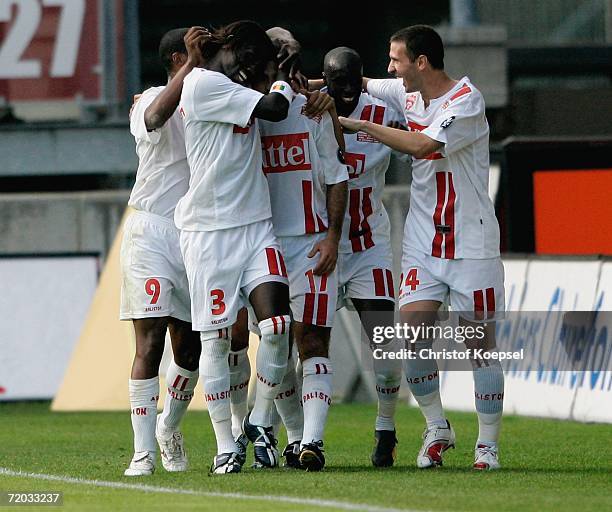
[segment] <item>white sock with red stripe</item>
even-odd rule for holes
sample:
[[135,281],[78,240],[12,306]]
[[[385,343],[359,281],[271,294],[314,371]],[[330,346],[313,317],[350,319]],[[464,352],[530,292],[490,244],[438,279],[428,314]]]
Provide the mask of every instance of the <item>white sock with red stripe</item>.
[[378,397],[378,414],[376,418],[375,430],[384,430],[391,431],[395,430],[395,423],[394,418],[400,389],[402,374],[401,361],[398,359],[380,359],[374,358],[373,365],[376,381],[376,389]]
[[179,430],[180,423],[193,397],[195,387],[197,383],[199,375],[199,370],[191,371],[187,370],[177,365],[174,360],[171,360],[166,375],[166,379],[167,391],[164,404],[164,408],[160,415],[158,432],[165,437],[169,437],[175,432]]
[[249,383],[251,372],[251,367],[248,355],[248,348],[237,351],[230,351],[229,355],[230,383],[231,392],[230,397],[232,420],[232,431],[235,439],[242,433],[242,422],[248,411],[248,395]]
[[228,358],[230,346],[230,339],[225,328],[221,334],[225,337],[219,338],[218,331],[201,332],[202,350],[200,362],[200,372],[204,393],[217,442],[217,454],[236,452],[236,446],[232,432],[230,401],[230,380]]
[[261,337],[256,360],[257,383],[255,403],[249,419],[251,424],[268,427],[272,425],[272,412],[274,408],[274,400],[276,396],[278,387],[281,383],[285,374],[289,349],[289,336],[290,318],[287,314],[270,318],[260,321],[258,325],[261,333]]
[[276,408],[283,422],[287,431],[288,443],[302,440],[303,424],[303,414],[297,382],[294,357],[292,356],[288,361],[286,373],[280,386],[278,387],[275,402]]
[[333,373],[329,357],[314,357],[303,361],[303,374],[302,397],[304,420],[304,429],[302,439],[302,445],[318,441],[322,441],[329,408],[331,404],[332,394],[333,388],[332,383]]
[[157,412],[157,404],[159,396],[159,377],[154,377],[149,379],[129,379],[129,393],[131,412],[131,419],[134,435],[134,452],[137,453],[149,452],[154,459],[157,448],[155,436],[155,431]]

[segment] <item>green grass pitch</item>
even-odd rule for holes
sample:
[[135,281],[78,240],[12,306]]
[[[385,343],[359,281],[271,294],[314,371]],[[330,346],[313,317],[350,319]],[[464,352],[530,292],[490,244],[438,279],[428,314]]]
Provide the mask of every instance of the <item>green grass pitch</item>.
[[[398,409],[398,459],[394,468],[383,470],[370,467],[369,456],[373,441],[374,405],[332,405],[326,435],[327,468],[322,473],[306,473],[283,469],[260,471],[245,468],[241,475],[208,476],[207,471],[214,453],[214,438],[207,412],[190,412],[185,419],[183,430],[191,466],[186,474],[167,474],[160,465],[152,477],[128,478],[121,476],[131,456],[131,430],[129,413],[49,413],[49,403],[0,404],[0,468],[6,470],[167,488],[165,492],[141,489],[100,487],[89,483],[38,480],[30,476],[10,476],[0,470],[0,491],[64,491],[64,510],[162,511],[203,510],[227,511],[344,510],[376,511],[384,509],[466,511],[595,511],[612,510],[612,429],[611,425],[587,424],[508,416],[504,420],[500,456],[505,469],[498,472],[481,473],[470,470],[477,427],[475,414],[448,413],[457,434],[457,449],[447,452],[444,467],[432,470],[416,470],[415,464],[423,423],[418,411],[402,405]],[[265,497],[260,500],[241,497],[216,496],[206,493],[232,493]],[[287,497],[327,501],[319,504],[288,501]],[[18,507],[17,510],[42,510],[38,507]],[[194,494],[181,494],[176,490],[191,490]]]

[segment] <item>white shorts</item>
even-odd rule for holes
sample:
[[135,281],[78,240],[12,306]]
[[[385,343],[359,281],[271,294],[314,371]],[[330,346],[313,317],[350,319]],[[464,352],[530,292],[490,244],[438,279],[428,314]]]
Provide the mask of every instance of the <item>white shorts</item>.
[[170,316],[187,322],[191,321],[188,283],[179,243],[179,232],[172,219],[141,211],[134,211],[126,221],[124,228],[120,256],[120,262],[122,275],[120,319],[125,320]]
[[376,243],[376,245],[364,251],[353,253],[340,253],[338,260],[338,298],[337,309],[345,306],[350,298],[363,299],[376,299],[387,300],[395,302],[395,293],[392,269],[392,255],[390,242]]
[[317,242],[325,238],[326,233],[299,236],[279,237],[282,251],[286,261],[289,278],[291,309],[294,321],[325,327],[332,327],[335,311],[335,307],[337,296],[337,270],[325,276],[314,275],[313,270],[317,265],[319,258],[318,254],[311,258],[307,258],[308,254]]
[[268,219],[240,227],[211,231],[180,231],[180,245],[184,260],[190,288],[193,330],[204,332],[231,326],[236,320],[238,311],[248,302],[248,296],[255,287],[264,282],[277,281],[288,284],[286,267],[277,240],[273,233],[271,220]]
[[403,254],[399,291],[399,308],[406,304],[423,300],[431,300],[444,302],[448,299],[453,310],[459,313],[462,318],[473,321],[489,321],[503,318],[505,310],[504,268],[500,257],[487,259],[445,259],[434,257],[414,249],[410,249]]

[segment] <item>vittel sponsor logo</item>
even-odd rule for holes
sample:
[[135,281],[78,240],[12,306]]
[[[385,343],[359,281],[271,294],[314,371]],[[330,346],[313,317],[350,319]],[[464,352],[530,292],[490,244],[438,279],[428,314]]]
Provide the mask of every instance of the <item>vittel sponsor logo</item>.
[[307,171],[312,169],[309,150],[309,133],[294,134],[270,136],[262,136],[263,163],[264,174],[294,171]]

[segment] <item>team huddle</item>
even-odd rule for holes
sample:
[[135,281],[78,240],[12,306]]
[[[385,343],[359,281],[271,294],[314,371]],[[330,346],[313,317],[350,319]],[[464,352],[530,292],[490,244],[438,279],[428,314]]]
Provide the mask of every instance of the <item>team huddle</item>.
[[[496,348],[491,322],[504,312],[504,274],[499,252],[499,228],[488,192],[488,129],[482,95],[466,77],[454,81],[444,72],[442,40],[432,28],[416,24],[391,36],[389,71],[396,79],[365,79],[360,54],[347,47],[334,48],[325,55],[322,79],[308,80],[300,70],[300,46],[289,31],[277,27],[266,31],[252,21],[239,21],[212,32],[200,27],[172,30],[162,37],[158,54],[168,74],[168,85],[145,90],[130,111],[130,125],[140,163],[129,202],[134,211],[125,224],[121,252],[122,286],[120,319],[134,321],[136,349],[129,385],[135,451],[125,476],[152,475],[158,448],[166,471],[185,471],[188,466],[180,424],[200,378],[217,443],[211,474],[240,473],[252,443],[255,468],[271,468],[279,465],[316,472],[325,468],[324,429],[332,399],[333,362],[329,356],[330,335],[336,310],[350,303],[358,313],[364,333],[371,340],[376,325],[393,323],[396,307],[389,220],[381,199],[392,152],[412,160],[413,178],[403,241],[402,272],[396,294],[401,321],[411,325],[434,325],[440,305],[450,302],[466,324],[487,322],[484,349]],[[380,468],[394,465],[396,441],[395,412],[403,373],[427,423],[416,465],[422,469],[442,465],[444,452],[455,445],[455,435],[441,405],[436,359],[383,360],[373,359],[378,403],[372,464]],[[475,449],[474,469],[499,469],[497,446],[502,417],[504,381],[499,360],[472,361],[479,434]],[[174,355],[168,369],[163,411],[158,415],[159,368],[168,330]],[[250,332],[260,337],[254,368],[256,386],[253,408],[247,408],[251,365],[247,354]],[[416,351],[433,340],[393,340]],[[276,440],[280,426],[286,428],[288,443],[281,453]]]

